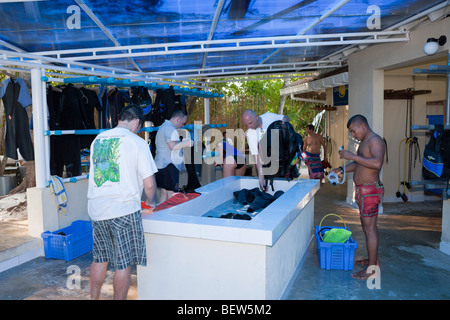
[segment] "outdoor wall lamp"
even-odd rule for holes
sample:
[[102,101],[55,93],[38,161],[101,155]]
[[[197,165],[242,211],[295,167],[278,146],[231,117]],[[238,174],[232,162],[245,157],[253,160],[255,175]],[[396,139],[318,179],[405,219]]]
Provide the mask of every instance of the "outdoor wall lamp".
[[443,35],[438,38],[440,39],[433,38],[429,38],[428,37],[427,42],[424,47],[424,52],[428,55],[434,55],[438,50],[439,46],[443,46],[446,42],[446,36]]

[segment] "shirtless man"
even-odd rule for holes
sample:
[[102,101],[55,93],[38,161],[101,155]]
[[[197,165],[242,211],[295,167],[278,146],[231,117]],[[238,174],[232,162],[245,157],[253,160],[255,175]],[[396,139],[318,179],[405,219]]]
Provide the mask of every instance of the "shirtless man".
[[306,126],[306,131],[308,135],[305,139],[302,151],[306,153],[306,163],[308,167],[309,177],[311,179],[322,179],[324,176],[324,170],[320,158],[321,148],[322,145],[324,149],[324,160],[328,160],[326,159],[327,149],[324,140],[322,136],[314,132],[314,125],[310,124]]
[[[339,150],[340,158],[353,161],[346,166],[346,172],[354,172],[353,179],[355,185],[356,199],[360,212],[360,218],[363,231],[365,235],[368,254],[368,259],[356,261],[356,264],[370,266],[380,266],[378,255],[378,243],[379,241],[377,223],[378,211],[378,205],[381,203],[384,192],[384,188],[379,178],[379,174],[382,167],[385,153],[385,144],[382,138],[374,132],[369,126],[365,117],[361,115],[355,115],[348,120],[347,127],[352,136],[361,142],[356,155],[347,150]],[[374,274],[369,272],[365,269],[350,275],[355,279],[367,279]],[[338,168],[333,170],[338,174],[343,172],[342,168]]]

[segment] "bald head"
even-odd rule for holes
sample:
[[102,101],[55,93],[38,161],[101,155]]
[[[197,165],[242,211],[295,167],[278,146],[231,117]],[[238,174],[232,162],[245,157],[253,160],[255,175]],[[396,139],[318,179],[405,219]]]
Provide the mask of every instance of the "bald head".
[[261,126],[259,119],[259,118],[253,110],[250,110],[248,109],[244,111],[242,115],[242,120],[245,125],[250,129],[255,129]]

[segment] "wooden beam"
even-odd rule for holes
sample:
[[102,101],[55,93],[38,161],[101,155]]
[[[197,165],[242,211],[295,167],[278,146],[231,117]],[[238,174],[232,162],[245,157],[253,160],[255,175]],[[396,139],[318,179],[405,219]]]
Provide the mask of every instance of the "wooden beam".
[[436,101],[428,101],[427,100],[426,105],[440,106],[444,106],[446,105],[446,101],[444,100],[438,100]]
[[316,110],[322,110],[333,111],[337,110],[337,107],[327,106],[317,106],[315,107],[311,107],[311,109]]
[[430,94],[432,90],[418,90],[410,89],[396,90],[386,89],[388,90],[384,90],[384,99],[388,100],[403,99],[413,99],[415,95]]

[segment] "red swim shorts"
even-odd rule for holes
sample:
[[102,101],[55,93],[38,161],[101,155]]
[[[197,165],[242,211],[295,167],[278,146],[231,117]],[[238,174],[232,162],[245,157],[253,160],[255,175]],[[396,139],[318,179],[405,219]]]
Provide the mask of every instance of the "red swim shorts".
[[382,200],[384,192],[384,185],[380,182],[376,182],[376,183],[357,185],[355,190],[356,196],[356,202],[360,210],[360,217],[372,217],[378,215],[378,207]]

